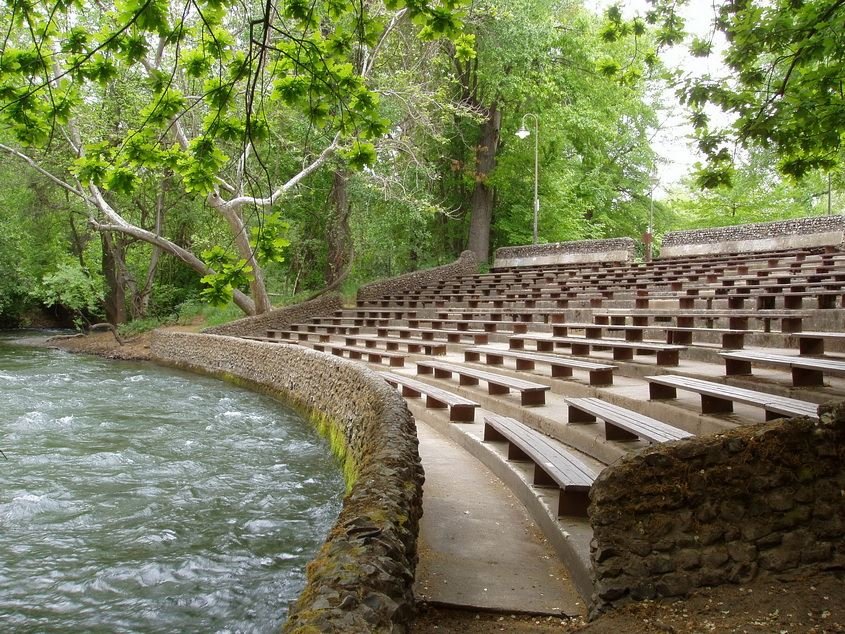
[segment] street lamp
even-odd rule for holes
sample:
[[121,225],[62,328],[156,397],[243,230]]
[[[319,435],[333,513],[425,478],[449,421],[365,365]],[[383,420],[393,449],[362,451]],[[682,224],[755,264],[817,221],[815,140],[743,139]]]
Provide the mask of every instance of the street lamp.
[[515,133],[518,138],[523,139],[527,138],[531,134],[526,125],[526,117],[533,117],[535,126],[534,134],[535,138],[534,151],[534,202],[533,229],[533,244],[538,244],[538,222],[539,208],[538,185],[538,152],[539,130],[539,119],[537,115],[533,113],[527,113],[523,116],[520,129]]

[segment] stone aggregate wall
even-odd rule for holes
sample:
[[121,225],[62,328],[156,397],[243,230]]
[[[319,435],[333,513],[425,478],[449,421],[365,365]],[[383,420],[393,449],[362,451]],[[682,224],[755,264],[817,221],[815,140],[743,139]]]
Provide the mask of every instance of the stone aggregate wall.
[[342,297],[337,294],[327,294],[311,301],[305,302],[274,310],[261,315],[247,317],[224,324],[206,329],[202,332],[209,334],[237,336],[266,336],[267,329],[285,329],[294,323],[301,323],[313,317],[330,315],[343,307]]
[[413,585],[417,557],[416,546],[422,507],[422,483],[424,478],[419,453],[414,421],[402,397],[375,372],[364,365],[294,345],[267,343],[214,335],[155,331],[150,347],[156,359],[166,364],[239,382],[281,397],[317,421],[344,458],[344,470],[350,485],[338,518],[325,543],[307,569],[307,585],[291,611],[284,631],[300,634],[315,632],[407,632],[414,608]]
[[496,250],[494,260],[494,267],[525,266],[552,264],[601,262],[627,262],[633,260],[637,242],[630,238],[616,238],[614,239],[571,241],[567,242],[509,247],[503,247]]
[[470,251],[464,251],[455,262],[441,266],[413,272],[392,278],[371,283],[359,288],[357,295],[358,302],[381,298],[386,295],[407,293],[438,282],[456,277],[467,275],[472,275],[478,272],[478,262],[474,253]]
[[590,551],[594,570],[594,609],[599,611],[625,601],[684,595],[697,587],[746,582],[759,575],[772,575],[803,566],[842,566],[845,560],[845,403],[820,407],[820,422],[805,418],[784,419],[732,430],[726,433],[656,446],[628,456],[602,471],[591,491],[590,520],[595,532]]
[[845,233],[845,216],[822,216],[791,220],[730,226],[707,229],[669,232],[663,237],[660,254],[661,259],[681,256],[707,254],[738,253],[833,246],[838,247],[842,244]]

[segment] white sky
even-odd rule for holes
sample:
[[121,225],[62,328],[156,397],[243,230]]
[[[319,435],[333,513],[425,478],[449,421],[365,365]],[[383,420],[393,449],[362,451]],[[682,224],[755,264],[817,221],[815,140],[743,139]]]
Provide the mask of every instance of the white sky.
[[[652,146],[661,158],[657,171],[658,184],[655,190],[655,197],[665,197],[669,190],[688,174],[695,163],[703,159],[691,141],[692,127],[688,124],[685,110],[678,102],[672,91],[666,88],[662,100],[667,109],[661,115],[662,124],[652,140]],[[661,51],[661,59],[668,68],[679,68],[699,76],[707,74],[721,75],[725,68],[721,62],[721,53],[726,47],[723,34],[716,33],[714,39],[714,53],[706,58],[695,58],[690,56],[684,45]],[[690,0],[680,12],[685,19],[685,31],[708,40],[711,36],[715,0]],[[619,3],[612,0],[585,0],[585,5],[600,14],[611,5],[619,4],[626,19],[638,15],[644,17],[649,5],[643,0],[623,0]],[[706,110],[711,119],[721,122],[727,122],[725,115],[717,110]]]

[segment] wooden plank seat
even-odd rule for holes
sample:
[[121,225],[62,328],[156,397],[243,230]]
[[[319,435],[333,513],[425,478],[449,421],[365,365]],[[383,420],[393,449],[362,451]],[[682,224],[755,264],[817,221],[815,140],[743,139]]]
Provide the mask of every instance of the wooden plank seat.
[[802,331],[794,335],[798,338],[799,346],[799,354],[804,355],[822,355],[825,351],[825,340],[836,341],[845,341],[845,333],[841,332]]
[[439,329],[433,329],[415,328],[399,326],[383,326],[376,329],[378,337],[388,337],[388,333],[393,332],[397,333],[401,337],[412,338],[413,335],[419,335],[422,340],[430,341],[434,341],[436,335],[443,337],[450,343],[460,343],[465,339],[471,340],[473,344],[483,345],[488,343],[489,337],[488,332]]
[[611,331],[623,331],[624,335],[626,341],[643,341],[645,327],[636,325],[599,324],[593,323],[563,322],[565,323],[557,323],[552,325],[552,335],[555,337],[565,337],[569,336],[569,330],[584,330],[586,338],[591,339],[602,339],[604,330]]
[[668,326],[660,326],[666,333],[666,342],[681,345],[693,345],[693,335],[696,333],[710,333],[721,334],[721,347],[726,350],[739,350],[744,348],[744,341],[745,335],[749,334],[753,331],[742,329],[719,328]]
[[517,370],[533,370],[536,363],[550,364],[551,370],[551,377],[556,378],[568,378],[572,376],[574,369],[585,370],[589,373],[589,384],[593,386],[610,386],[613,382],[613,371],[618,366],[581,360],[563,356],[534,353],[526,351],[474,347],[465,349],[464,353],[466,362],[479,362],[483,354],[486,365],[503,365],[505,357],[515,359]]
[[762,407],[765,411],[766,420],[772,420],[784,416],[807,416],[818,419],[818,404],[791,398],[689,377],[673,375],[644,376],[649,383],[650,400],[676,399],[678,389],[694,392],[700,394],[702,414],[733,413],[733,403],[738,402],[758,407]]
[[449,409],[449,417],[451,422],[474,422],[475,412],[479,404],[471,400],[410,377],[390,372],[381,372],[381,376],[391,385],[400,389],[403,397],[410,398],[418,398],[425,396],[427,408],[438,409]]
[[588,397],[584,398],[565,398],[568,408],[568,423],[592,423],[601,418],[605,423],[605,436],[607,440],[624,441],[641,439],[650,442],[666,442],[691,437],[693,434],[664,423],[658,420],[610,403],[598,398]]
[[380,364],[383,360],[387,360],[390,367],[404,367],[405,358],[404,354],[373,348],[363,348],[359,346],[346,346],[335,343],[318,343],[309,344],[313,349],[323,352],[327,352],[340,357],[346,356],[350,359],[356,360],[365,358],[370,363]]
[[[329,334],[343,335],[348,334],[358,334],[360,330],[360,326],[343,324],[324,324],[317,322],[308,322],[310,323],[291,324],[288,329],[290,331],[297,331],[318,332],[322,331]],[[269,334],[276,331],[268,330],[268,335],[273,336]]]
[[508,443],[508,460],[533,462],[534,466],[533,484],[537,486],[552,486],[559,487],[558,516],[571,516],[586,517],[589,503],[589,491],[598,473],[561,445],[553,443],[551,439],[512,418],[494,414],[489,414],[484,416],[484,442],[504,441]]
[[[455,327],[455,330],[462,331],[479,330],[470,326],[478,326],[482,330],[489,333],[500,332],[502,328],[506,332],[523,333],[528,331],[528,324],[523,322],[495,320],[465,319],[416,318],[407,320],[410,328],[419,328],[422,321],[430,324],[432,329],[439,330],[446,330],[445,325],[451,325]],[[509,330],[505,329],[509,326]]]
[[436,361],[421,360],[416,362],[418,375],[432,374],[436,378],[451,379],[453,374],[459,375],[459,385],[478,385],[479,381],[483,381],[487,383],[489,394],[494,395],[508,394],[512,391],[519,392],[522,406],[540,406],[545,405],[545,393],[550,390],[550,386],[481,370],[465,366]]
[[305,331],[272,329],[267,331],[267,338],[284,340],[309,341],[313,340],[318,341],[330,341],[331,336],[328,332]]
[[696,312],[663,311],[659,310],[646,311],[640,310],[633,312],[629,310],[622,312],[608,312],[594,313],[593,318],[596,323],[625,324],[630,316],[634,325],[645,326],[652,322],[663,321],[674,321],[678,327],[695,327],[696,323],[704,322],[707,327],[711,327],[717,320],[727,320],[729,329],[736,330],[749,330],[749,320],[755,319],[762,322],[764,332],[772,332],[771,328],[772,322],[780,320],[782,333],[793,333],[801,331],[803,319],[811,313],[795,311],[723,311],[703,310]]
[[350,346],[356,346],[358,342],[362,342],[366,348],[377,348],[379,343],[382,343],[388,351],[395,351],[399,350],[401,346],[410,353],[422,353],[426,355],[441,356],[446,354],[447,344],[443,342],[426,341],[419,339],[405,339],[386,337],[358,336],[345,336],[345,345]]
[[845,375],[845,361],[813,357],[795,356],[746,351],[737,351],[719,353],[726,361],[726,376],[752,375],[752,365],[756,363],[777,366],[786,366],[791,370],[792,378],[792,385],[796,387],[822,386],[824,374]]
[[528,333],[509,337],[509,349],[524,349],[525,341],[534,341],[538,351],[552,352],[556,347],[567,346],[571,347],[571,354],[578,356],[589,356],[591,348],[611,348],[614,360],[633,360],[635,354],[656,354],[656,365],[667,366],[677,366],[679,362],[679,352],[687,348],[679,345],[649,342],[628,341],[607,338],[595,339],[576,337],[549,337],[542,334]]

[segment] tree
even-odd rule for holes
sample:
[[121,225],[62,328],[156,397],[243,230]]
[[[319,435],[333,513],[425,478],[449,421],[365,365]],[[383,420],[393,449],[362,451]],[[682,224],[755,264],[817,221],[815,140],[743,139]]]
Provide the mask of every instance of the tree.
[[[421,39],[454,38],[459,56],[472,54],[461,37],[460,3],[392,0],[386,5],[292,0],[282,5],[270,1],[254,8],[227,0],[194,0],[180,5],[163,0],[122,0],[111,6],[73,1],[29,2],[14,0],[0,9],[0,20],[10,26],[0,52],[0,124],[16,141],[0,144],[0,149],[26,164],[90,207],[90,226],[100,233],[121,235],[145,242],[182,260],[204,278],[206,298],[219,302],[231,298],[248,314],[270,309],[262,264],[283,258],[285,222],[273,210],[301,183],[337,154],[354,170],[376,160],[373,142],[383,137],[389,123],[381,116],[378,97],[366,84],[389,33],[404,21],[414,21]],[[232,252],[224,245],[206,250],[202,257],[161,233],[161,223],[146,227],[134,222],[116,203],[150,179],[179,189],[182,196],[199,198],[227,222]],[[134,111],[121,113],[118,130],[103,130],[91,107],[107,102],[110,91],[129,82],[145,88],[147,96]],[[277,152],[290,154],[296,167],[281,175],[270,158]],[[60,149],[72,158],[63,170],[50,168],[45,158]],[[306,129],[298,139],[292,131]]]
[[[776,154],[780,172],[795,177],[801,177],[817,169],[831,171],[841,164],[843,136],[845,129],[845,93],[842,82],[842,69],[845,62],[845,40],[842,36],[845,5],[841,0],[744,0],[723,2],[716,5],[712,28],[727,37],[727,49],[723,57],[727,68],[723,77],[686,77],[679,94],[692,111],[691,119],[697,131],[700,149],[708,156],[708,166],[698,174],[700,185],[711,187],[731,181],[735,146],[769,148]],[[661,25],[659,32],[662,44],[675,44],[683,40],[683,23],[678,14],[679,3],[657,0],[648,19]],[[727,129],[711,128],[706,108],[709,103],[734,116],[734,123]],[[693,38],[689,48],[694,55],[707,56],[714,51],[711,38]]]

